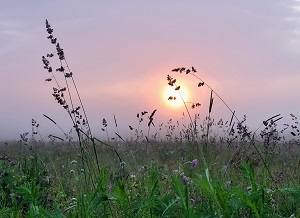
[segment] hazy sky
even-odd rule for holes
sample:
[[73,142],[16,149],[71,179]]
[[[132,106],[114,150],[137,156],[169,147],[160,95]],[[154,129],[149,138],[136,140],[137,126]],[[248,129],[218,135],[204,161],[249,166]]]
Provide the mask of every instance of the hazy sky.
[[[0,101],[0,139],[19,139],[19,134],[31,130],[31,119],[34,118],[40,125],[40,131],[44,138],[51,133],[61,135],[59,131],[43,114],[50,116],[67,132],[73,126],[64,109],[57,104],[51,94],[54,83],[44,81],[49,76],[43,68],[41,57],[56,50],[46,37],[45,18],[49,21],[60,44],[65,52],[66,58],[73,74],[95,135],[104,136],[101,130],[103,117],[107,119],[113,137],[113,114],[117,117],[121,135],[129,135],[128,125],[137,126],[136,112],[158,110],[154,120],[156,124],[182,118],[183,107],[175,108],[166,103],[166,97],[163,93],[167,83],[166,76],[170,74],[177,79],[178,83],[188,94],[187,101],[198,102],[203,105],[190,113],[200,113],[204,119],[208,111],[209,89],[204,87],[197,88],[198,81],[191,76],[171,74],[172,68],[193,66],[198,70],[197,75],[210,85],[228,104],[240,118],[246,113],[249,126],[258,127],[264,119],[280,113],[285,117],[281,123],[290,121],[289,112],[299,116],[300,70],[300,0],[253,0],[249,1],[231,0],[210,1],[196,0],[178,1],[174,0],[128,1],[11,1],[0,1]],[[216,97],[212,115],[226,120],[230,119],[230,113]]]

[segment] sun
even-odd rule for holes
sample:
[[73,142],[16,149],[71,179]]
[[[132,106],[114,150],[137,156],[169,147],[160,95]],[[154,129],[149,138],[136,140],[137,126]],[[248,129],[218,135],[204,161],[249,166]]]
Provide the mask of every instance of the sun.
[[188,99],[188,92],[182,87],[181,86],[179,90],[174,90],[177,88],[174,86],[168,86],[164,89],[163,96],[163,97],[165,101],[168,106],[178,108],[184,106],[183,99],[186,103]]

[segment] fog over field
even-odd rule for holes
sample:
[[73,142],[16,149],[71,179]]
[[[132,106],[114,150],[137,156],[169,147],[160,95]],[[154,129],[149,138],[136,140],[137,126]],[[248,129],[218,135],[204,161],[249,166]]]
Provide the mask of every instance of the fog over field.
[[[31,119],[35,119],[40,125],[39,129],[44,138],[49,134],[61,135],[61,131],[42,115],[44,114],[52,118],[67,132],[72,128],[72,124],[65,110],[56,103],[52,95],[53,83],[44,81],[50,76],[43,68],[42,56],[55,51],[49,42],[44,21],[48,19],[65,53],[66,59],[76,82],[94,134],[105,137],[101,130],[103,117],[107,120],[109,131],[114,134],[114,114],[118,122],[120,134],[130,136],[128,125],[136,126],[138,122],[136,117],[139,112],[157,110],[154,119],[155,124],[165,123],[171,118],[188,124],[187,116],[181,115],[186,112],[183,105],[175,107],[168,102],[165,93],[168,74],[177,79],[177,84],[187,91],[186,102],[199,102],[201,106],[191,110],[192,114],[199,113],[203,120],[208,112],[210,90],[206,87],[198,88],[194,77],[171,72],[172,69],[179,67],[195,68],[197,75],[225,100],[241,119],[246,113],[248,125],[254,129],[261,125],[262,121],[280,113],[284,118],[279,121],[279,125],[290,122],[291,118],[289,113],[299,116],[300,72],[300,0],[276,1],[271,0],[263,1],[259,0],[245,1],[232,0],[210,1],[101,1],[1,1],[0,6],[0,123],[0,140],[19,139],[20,133],[31,131]],[[231,114],[216,96],[211,116],[219,119],[230,120]]]

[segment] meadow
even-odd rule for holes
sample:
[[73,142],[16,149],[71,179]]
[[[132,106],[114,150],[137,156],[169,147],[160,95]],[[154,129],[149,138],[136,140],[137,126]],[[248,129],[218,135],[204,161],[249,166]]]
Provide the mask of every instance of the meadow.
[[[116,118],[112,124],[103,119],[102,130],[108,136],[105,140],[97,138],[93,134],[72,73],[65,58],[64,51],[55,37],[50,24],[46,21],[47,38],[55,46],[56,52],[48,54],[42,57],[44,68],[50,75],[45,81],[53,83],[52,95],[57,103],[70,119],[74,132],[65,132],[59,127],[54,118],[43,115],[61,130],[64,138],[49,134],[47,142],[39,131],[39,124],[32,118],[32,131],[21,134],[20,141],[2,142],[0,146],[0,217],[181,217],[300,217],[300,160],[299,155],[300,129],[297,117],[291,113],[290,124],[285,124],[283,129],[279,129],[277,122],[283,118],[278,114],[264,121],[258,130],[250,130],[246,125],[246,117],[240,120],[222,98],[207,83],[197,76],[195,67],[188,68],[184,67],[174,68],[171,72],[175,74],[185,74],[199,80],[198,88],[208,88],[211,92],[207,116],[203,118],[198,114],[192,115],[191,110],[200,106],[200,103],[193,103],[191,108],[183,98],[177,100],[183,101],[190,124],[186,125],[171,119],[166,123],[158,124],[155,118],[156,110],[137,112],[138,126],[128,126],[133,136],[127,140],[119,131]],[[216,120],[210,115],[216,100],[223,103],[226,109],[232,113],[231,120]],[[180,93],[180,89],[175,78],[168,74],[166,83]],[[108,132],[107,125],[115,125],[115,132]],[[173,101],[175,96],[170,96],[168,100]],[[53,68],[53,63],[58,66]]]

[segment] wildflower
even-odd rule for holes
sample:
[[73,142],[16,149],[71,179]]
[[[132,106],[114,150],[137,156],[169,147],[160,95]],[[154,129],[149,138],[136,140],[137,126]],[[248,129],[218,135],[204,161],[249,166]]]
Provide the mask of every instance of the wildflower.
[[197,159],[194,159],[191,163],[190,167],[193,168],[195,168],[197,165],[197,161],[198,163]]
[[168,177],[168,175],[163,175],[160,177],[162,180],[166,180]]
[[120,164],[121,168],[125,168],[124,167],[126,163],[127,162],[122,161]]
[[71,162],[72,166],[74,164],[78,162],[76,160],[72,160]]
[[70,173],[73,174],[76,172],[72,169],[71,171],[70,169]]
[[45,177],[45,181],[48,185],[50,182],[50,177],[48,176]]
[[178,169],[174,169],[173,172],[173,173],[178,174],[179,174],[179,170]]
[[139,169],[143,172],[146,172],[147,170],[147,166],[145,165],[146,166],[143,166]]
[[227,181],[226,183],[227,187],[230,187],[232,182],[233,181]]
[[184,176],[183,175],[182,179],[185,184],[188,185],[190,184],[190,181],[188,177]]

